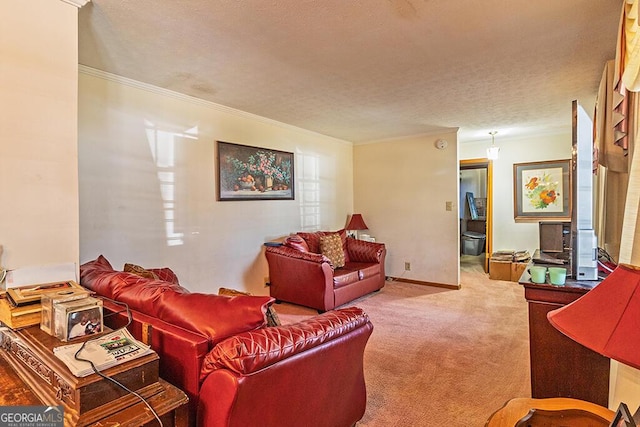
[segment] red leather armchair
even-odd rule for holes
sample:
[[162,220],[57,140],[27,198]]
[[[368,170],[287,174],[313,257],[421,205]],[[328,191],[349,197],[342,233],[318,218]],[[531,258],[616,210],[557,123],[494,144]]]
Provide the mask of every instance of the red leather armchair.
[[[331,310],[364,295],[381,289],[385,283],[385,269],[384,265],[386,250],[384,244],[357,240],[346,236],[345,230],[334,232],[299,233],[284,240],[283,246],[266,246],[265,253],[269,268],[270,295],[280,301],[284,301],[317,309],[320,312]],[[344,266],[336,268],[328,257],[321,253],[319,241],[324,236],[337,233],[341,238],[344,257]]]
[[[366,392],[363,370],[363,356],[365,347],[373,328],[366,314],[354,307],[329,312],[292,325],[266,327],[265,310],[274,300],[267,296],[223,296],[189,292],[178,284],[176,275],[170,274],[171,282],[114,270],[103,256],[80,267],[81,284],[102,296],[128,304],[133,320],[128,328],[139,340],[147,324],[152,326],[151,346],[160,356],[160,376],[186,392],[190,400],[190,425],[201,427],[244,426],[295,427],[306,425],[337,427],[353,426],[363,416],[366,406]],[[121,306],[104,299],[105,322],[111,329],[126,326],[128,318]]]

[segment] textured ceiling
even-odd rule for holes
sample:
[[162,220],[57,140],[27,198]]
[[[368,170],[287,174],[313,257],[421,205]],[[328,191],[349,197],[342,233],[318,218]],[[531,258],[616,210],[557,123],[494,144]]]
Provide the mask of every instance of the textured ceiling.
[[459,141],[490,140],[489,131],[497,130],[496,142],[503,136],[520,136],[568,130],[571,123],[571,101],[577,99],[591,112],[605,60],[613,59],[622,0],[170,0],[91,0],[79,13],[79,52],[80,64],[356,143],[460,128]]

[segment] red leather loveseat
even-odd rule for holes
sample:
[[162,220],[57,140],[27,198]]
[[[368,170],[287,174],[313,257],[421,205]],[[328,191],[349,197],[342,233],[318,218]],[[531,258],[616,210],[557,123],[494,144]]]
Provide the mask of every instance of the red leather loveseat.
[[[104,256],[83,264],[80,269],[81,284],[102,296],[128,304],[133,320],[128,328],[136,338],[142,339],[142,329],[152,325],[151,345],[160,357],[160,376],[186,392],[190,400],[190,424],[202,427],[235,426],[295,427],[307,425],[333,427],[352,426],[363,416],[366,405],[366,392],[363,373],[363,353],[373,327],[365,313],[354,307],[329,312],[292,325],[266,327],[265,312],[274,299],[267,296],[224,296],[189,292],[178,284],[177,278],[170,269],[147,270],[155,273],[150,277],[114,270]],[[104,298],[105,322],[111,328],[121,327],[127,323],[127,315],[120,306]]]
[[[385,263],[386,250],[384,244],[369,242],[347,237],[345,229],[334,232],[319,231],[310,233],[300,232],[286,238],[281,246],[266,246],[265,253],[269,268],[270,295],[278,300],[314,308],[321,312],[328,311],[345,304],[357,298],[382,288],[385,283]],[[331,248],[333,242],[337,247]]]

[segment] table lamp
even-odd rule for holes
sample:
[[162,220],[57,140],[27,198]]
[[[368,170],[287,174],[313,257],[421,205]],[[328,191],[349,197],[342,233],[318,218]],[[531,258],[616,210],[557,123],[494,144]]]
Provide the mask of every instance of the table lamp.
[[[571,339],[600,354],[640,370],[640,268],[621,264],[600,283],[594,288],[572,303],[548,313],[547,317],[552,326]],[[634,427],[640,423],[640,407],[632,418],[626,405],[621,403],[612,426]]]
[[351,231],[355,231],[355,238],[357,239],[358,237],[357,232],[361,230],[367,230],[368,228],[363,219],[362,215],[360,214],[352,214],[351,218],[346,228],[346,230]]

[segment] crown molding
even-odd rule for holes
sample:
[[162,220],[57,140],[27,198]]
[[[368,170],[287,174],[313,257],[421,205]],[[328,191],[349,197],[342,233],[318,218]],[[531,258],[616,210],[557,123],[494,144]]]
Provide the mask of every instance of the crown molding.
[[91,1],[92,0],[59,0],[61,1],[68,4],[75,6],[78,8],[80,8],[82,7]]
[[209,101],[142,82],[110,73],[80,64],[79,63],[78,68],[79,73],[88,75],[125,85],[131,87],[195,104],[216,110],[225,113],[279,127],[315,136],[319,136],[337,143],[349,145],[354,145],[351,141],[344,140],[316,132],[247,112],[229,107]]

